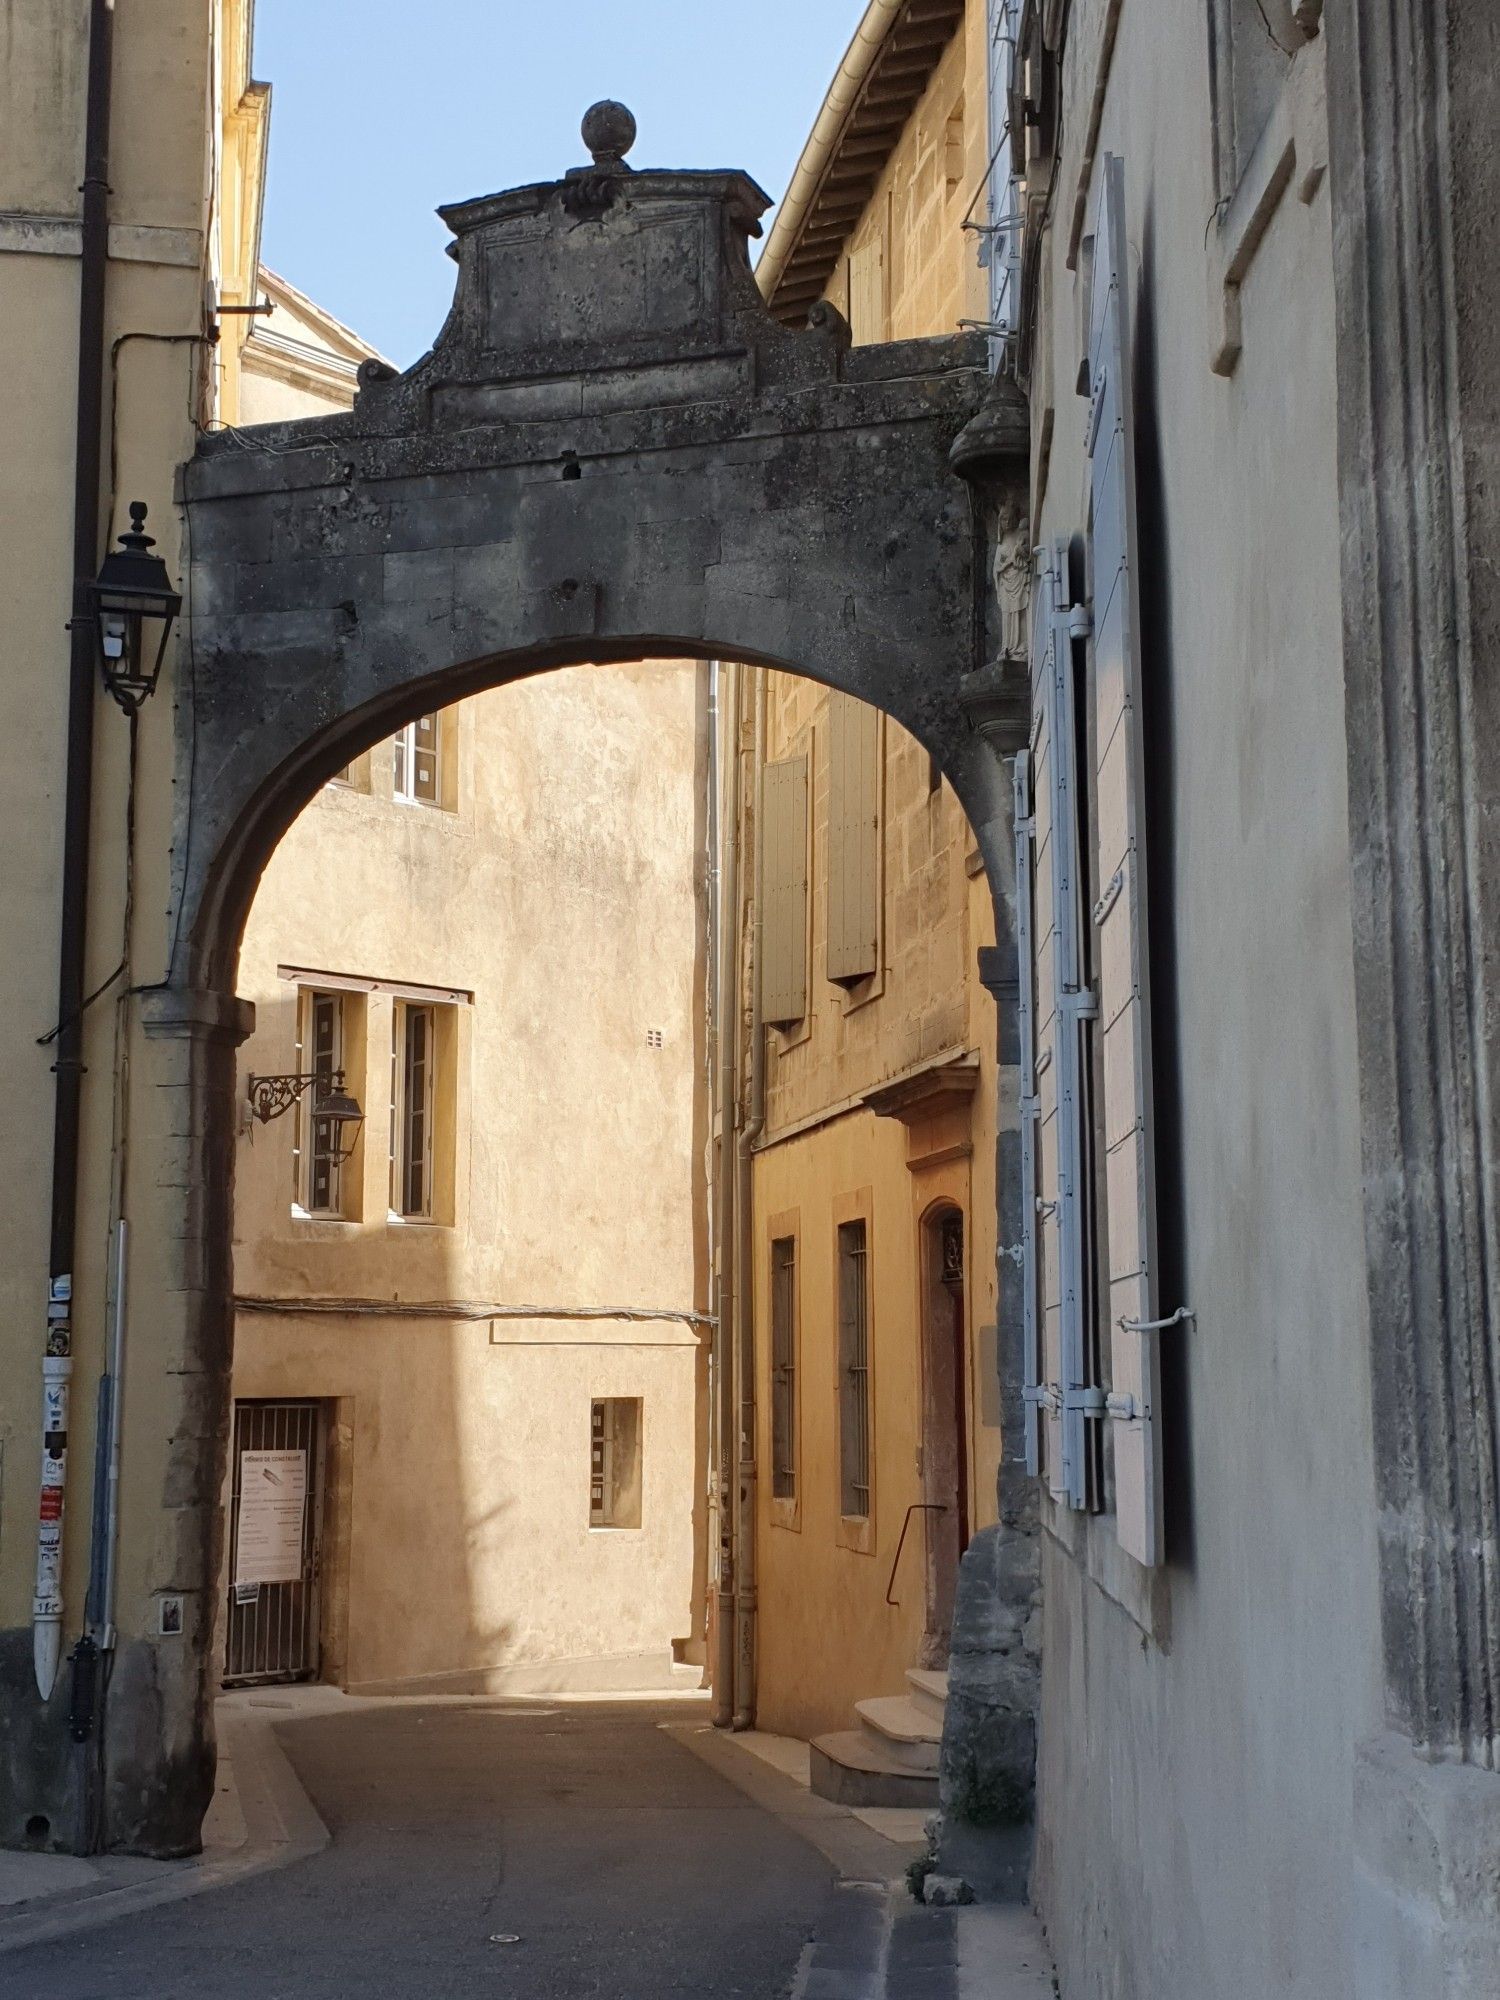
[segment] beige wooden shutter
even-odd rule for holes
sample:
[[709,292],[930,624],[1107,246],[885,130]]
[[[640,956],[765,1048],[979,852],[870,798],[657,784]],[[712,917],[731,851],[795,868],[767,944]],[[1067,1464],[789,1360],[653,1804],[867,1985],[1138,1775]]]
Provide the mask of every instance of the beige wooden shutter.
[[875,973],[878,962],[880,884],[879,841],[880,716],[877,710],[853,697],[836,691],[830,698],[828,715],[827,976],[833,982],[852,983]]
[[878,235],[850,251],[849,261],[849,322],[854,343],[861,344],[884,341],[887,331],[885,272],[882,240]]
[[1159,1564],[1163,1552],[1158,1348],[1159,1320],[1150,1010],[1130,297],[1125,230],[1123,162],[1106,154],[1096,215],[1088,349],[1090,523],[1099,899],[1092,914],[1099,941],[1108,1262],[1106,1294],[1111,1333],[1111,1392],[1107,1403],[1113,1447],[1117,1530],[1121,1546],[1143,1565]]
[[762,772],[761,906],[761,995],[763,1019],[773,1025],[800,1021],[806,1010],[807,803],[807,758],[800,756],[766,764]]

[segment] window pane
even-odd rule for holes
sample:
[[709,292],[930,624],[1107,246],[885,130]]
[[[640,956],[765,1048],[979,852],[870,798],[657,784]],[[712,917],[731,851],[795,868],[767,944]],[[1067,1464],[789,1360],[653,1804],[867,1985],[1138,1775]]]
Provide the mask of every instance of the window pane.
[[306,1179],[301,1197],[309,1211],[333,1215],[341,1212],[341,1170],[338,1156],[339,1126],[316,1113],[317,1100],[331,1087],[333,1078],[342,1066],[343,996],[314,993],[308,1001],[308,1068],[316,1079],[308,1096]]
[[394,790],[397,797],[409,797],[408,776],[408,731],[404,729],[398,732],[393,740],[393,768]]
[[414,797],[425,802],[437,803],[439,796],[439,774],[438,753],[439,719],[436,713],[419,717],[413,726],[412,775],[412,789]]
[[847,1517],[868,1518],[870,1490],[870,1430],[867,1237],[864,1219],[840,1225],[838,1232],[838,1261],[841,1513]]
[[642,1519],[642,1399],[628,1397],[596,1399],[591,1404],[590,1461],[590,1527],[640,1528]]
[[793,1237],[775,1239],[771,1246],[772,1385],[772,1490],[774,1498],[793,1499],[796,1492],[796,1359],[795,1311],[796,1243]]
[[432,1009],[424,1006],[408,1006],[405,1010],[405,1043],[402,1085],[403,1121],[402,1144],[402,1214],[424,1217],[430,1211],[430,1180],[429,1165],[432,1064]]

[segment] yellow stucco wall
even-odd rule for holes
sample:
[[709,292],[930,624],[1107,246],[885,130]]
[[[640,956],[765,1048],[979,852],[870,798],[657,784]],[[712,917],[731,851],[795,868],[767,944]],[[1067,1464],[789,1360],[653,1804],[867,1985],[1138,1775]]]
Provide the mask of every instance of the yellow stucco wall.
[[[82,175],[87,9],[4,0],[0,17],[0,369],[6,387],[10,446],[0,459],[0,522],[14,577],[3,624],[9,723],[0,738],[0,785],[10,837],[0,904],[0,1061],[6,1077],[6,1117],[0,1127],[0,1172],[12,1194],[0,1214],[0,1629],[30,1624],[48,1250],[54,1049],[37,1043],[55,1024],[67,712],[79,287],[78,192]],[[193,451],[194,422],[208,417],[203,279],[214,258],[205,169],[225,107],[216,51],[232,39],[244,0],[159,0],[115,9],[101,543],[125,526],[128,500],[148,501],[151,527],[174,578],[183,574],[172,488],[175,467]],[[95,1384],[103,1355],[111,1188],[119,1136],[115,1086],[138,1042],[133,1005],[117,1010],[118,988],[161,979],[168,943],[173,694],[180,650],[173,644],[160,689],[140,721],[134,921],[126,975],[87,1013],[77,1243],[73,1281],[73,1386],[64,1550],[65,1631],[77,1634],[87,1573]],[[101,695],[96,699],[92,853],[85,991],[101,984],[122,958],[127,726]],[[159,1497],[165,1388],[149,1323],[138,1329],[132,1415],[144,1433],[131,1472]],[[120,1610],[128,1629],[143,1629],[150,1608],[135,1586],[161,1531],[156,1507],[124,1514]],[[136,1155],[149,1175],[153,1106],[134,1105]]]
[[[946,783],[933,788],[927,752],[888,717],[881,724],[881,960],[875,978],[850,991],[826,978],[829,693],[803,678],[767,674],[766,757],[809,756],[809,1014],[792,1031],[768,1031],[767,1126],[753,1166],[759,1444],[759,1724],[802,1736],[850,1726],[857,1699],[904,1690],[904,1671],[918,1662],[924,1627],[924,1573],[929,1517],[913,1514],[889,1606],[885,1599],[907,1508],[923,1499],[923,1216],[944,1200],[964,1210],[968,1509],[971,1530],[995,1520],[1000,1438],[995,1345],[995,1006],[977,979],[976,952],[994,939],[989,893],[965,817]],[[986,281],[961,220],[988,162],[983,5],[970,5],[964,25],[935,70],[832,274],[827,294],[852,320],[856,342],[952,332],[961,316],[983,317]],[[874,1490],[864,1547],[841,1525],[838,1512],[836,1229],[850,1195],[869,1189]],[[801,1494],[795,1509],[773,1499],[770,1472],[769,1244],[795,1218],[799,1238]],[[962,1111],[944,1110],[935,1129],[913,1129],[861,1106],[867,1092],[946,1056],[978,1058],[979,1085]],[[879,259],[881,311],[871,317],[869,279],[851,301],[850,254]]]

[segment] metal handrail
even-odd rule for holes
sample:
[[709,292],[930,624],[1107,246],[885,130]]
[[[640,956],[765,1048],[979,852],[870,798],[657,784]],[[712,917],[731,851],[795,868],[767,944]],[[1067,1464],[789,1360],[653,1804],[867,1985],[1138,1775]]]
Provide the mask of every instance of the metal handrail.
[[885,1599],[886,1603],[894,1608],[899,1608],[898,1602],[891,1595],[912,1514],[917,1511],[948,1512],[947,1503],[911,1503],[907,1509],[893,1562]]

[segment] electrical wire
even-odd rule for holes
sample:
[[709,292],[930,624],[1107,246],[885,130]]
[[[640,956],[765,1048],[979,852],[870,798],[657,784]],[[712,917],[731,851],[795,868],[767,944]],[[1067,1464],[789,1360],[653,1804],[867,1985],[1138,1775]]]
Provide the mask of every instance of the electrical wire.
[[698,1327],[717,1326],[717,1316],[692,1310],[618,1306],[577,1307],[524,1304],[514,1305],[465,1300],[404,1301],[346,1297],[236,1294],[233,1304],[238,1312],[265,1314],[397,1318],[434,1318],[463,1321],[508,1320],[672,1322]]

